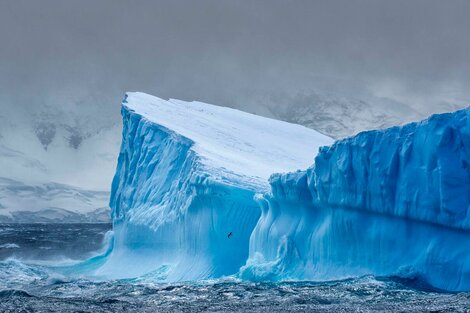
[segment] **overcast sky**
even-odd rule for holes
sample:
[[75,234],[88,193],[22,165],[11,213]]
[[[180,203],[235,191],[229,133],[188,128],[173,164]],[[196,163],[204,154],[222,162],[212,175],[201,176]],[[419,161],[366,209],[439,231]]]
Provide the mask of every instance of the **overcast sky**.
[[321,1],[253,1],[195,0],[187,1],[147,1],[97,0],[63,1],[5,0],[0,2],[0,88],[1,106],[13,103],[18,106],[41,105],[42,101],[60,105],[68,101],[79,101],[81,97],[103,100],[103,105],[114,109],[119,107],[119,101],[126,90],[139,90],[167,98],[195,99],[224,105],[244,107],[257,105],[255,99],[277,92],[292,94],[325,88],[340,92],[368,91],[380,96],[386,96],[417,103],[437,94],[453,93],[464,96],[469,93],[470,69],[470,1],[447,0]]

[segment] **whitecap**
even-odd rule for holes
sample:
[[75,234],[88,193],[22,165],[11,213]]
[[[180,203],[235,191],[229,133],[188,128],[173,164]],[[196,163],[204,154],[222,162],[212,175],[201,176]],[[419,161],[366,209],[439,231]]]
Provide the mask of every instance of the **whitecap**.
[[20,246],[14,243],[8,243],[0,245],[0,249],[13,249],[20,248]]

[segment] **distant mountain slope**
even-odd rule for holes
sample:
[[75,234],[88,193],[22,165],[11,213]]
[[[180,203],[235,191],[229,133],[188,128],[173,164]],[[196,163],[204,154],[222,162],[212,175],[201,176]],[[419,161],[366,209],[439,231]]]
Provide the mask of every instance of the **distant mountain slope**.
[[47,183],[34,185],[30,185],[10,179],[4,178],[0,178],[0,222],[66,222],[70,223],[79,222],[109,222],[110,218],[108,205],[109,197],[109,192],[105,191],[84,190],[73,186],[54,183]]
[[[334,138],[340,138],[353,135],[361,131],[375,129],[381,129],[395,125],[399,125],[425,117],[426,115],[415,110],[408,105],[391,99],[368,96],[362,97],[353,97],[343,96],[325,93],[311,93],[307,94],[300,94],[294,97],[285,99],[279,99],[273,98],[271,103],[267,105],[275,117],[293,123],[297,123],[319,131]],[[286,102],[292,104],[288,106],[281,104]]]
[[60,222],[99,221],[109,221],[109,210],[108,205],[111,180],[115,169],[121,130],[120,122],[111,115],[100,112],[99,107],[86,106],[86,110],[79,106],[56,107],[45,106],[38,108],[6,107],[0,113],[0,221],[39,222],[56,221]]
[[333,138],[342,138],[354,135],[362,131],[376,129],[381,129],[422,119],[434,113],[450,112],[464,107],[470,104],[470,100],[449,98],[429,106],[424,110],[416,110],[414,106],[391,99],[365,95],[342,95],[323,92],[301,94],[291,97],[282,96],[270,98],[266,105],[274,117],[288,122],[300,124],[317,130]]

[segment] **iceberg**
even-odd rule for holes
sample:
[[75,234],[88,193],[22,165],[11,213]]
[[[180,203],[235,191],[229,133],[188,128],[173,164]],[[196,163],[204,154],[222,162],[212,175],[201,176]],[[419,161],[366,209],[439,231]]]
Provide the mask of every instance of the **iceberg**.
[[236,274],[248,259],[250,236],[262,212],[254,196],[269,191],[268,177],[273,173],[292,171],[309,166],[320,146],[331,144],[332,139],[306,127],[261,117],[236,110],[197,102],[187,102],[171,99],[167,101],[141,93],[127,93],[122,105],[123,127],[122,144],[115,176],[112,185],[110,205],[112,212],[114,235],[114,249],[97,273],[109,277],[134,277],[149,275],[163,281],[173,281],[207,279]]
[[250,240],[250,256],[240,275],[248,279],[292,279],[331,280],[363,275],[394,276],[420,281],[435,288],[451,291],[470,290],[470,113],[470,108],[453,113],[435,115],[424,121],[378,131],[363,132],[356,136],[335,142],[332,146],[321,148],[315,159],[314,165],[304,171],[273,175],[270,179],[272,190],[258,199],[262,208],[262,214]]
[[302,280],[333,280],[365,275],[396,276],[421,282],[436,288],[449,291],[470,290],[470,168],[470,109],[434,116],[424,121],[378,131],[363,132],[353,137],[337,141],[308,128],[204,103],[162,99],[141,93],[127,93],[123,101],[123,137],[115,176],[112,185],[110,204],[114,231],[112,250],[95,274],[117,278],[148,277],[162,281],[202,280],[234,275],[238,278],[257,281]]

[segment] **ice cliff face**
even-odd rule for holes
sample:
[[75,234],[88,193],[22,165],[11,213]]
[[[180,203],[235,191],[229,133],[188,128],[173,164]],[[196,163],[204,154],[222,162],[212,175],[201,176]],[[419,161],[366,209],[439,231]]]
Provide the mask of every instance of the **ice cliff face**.
[[333,143],[331,139],[304,127],[259,117],[238,111],[195,102],[167,101],[139,93],[129,93],[123,103],[123,140],[116,173],[112,187],[111,203],[115,235],[113,250],[97,274],[118,277],[148,276],[159,280],[170,281],[214,278],[234,274],[243,279],[256,280],[329,280],[361,275],[396,275],[420,281],[445,290],[470,290],[470,237],[468,216],[470,187],[470,137],[469,110],[434,116],[425,121],[380,131],[367,132]]
[[469,229],[470,179],[470,109],[448,114],[436,115],[422,122],[380,131],[364,132],[354,137],[339,141],[330,147],[322,147],[315,159],[315,165],[306,171],[271,176],[271,192],[259,198],[262,214],[251,238],[249,259],[242,271],[242,277],[250,279],[310,279],[314,280],[335,279],[368,274],[381,275],[395,275],[421,279],[435,287],[447,290],[470,290],[470,234]]
[[115,237],[114,250],[104,266],[99,270],[99,274],[126,277],[138,276],[147,273],[166,281],[213,278],[237,273],[248,257],[250,236],[260,216],[260,208],[254,199],[255,193],[269,191],[268,177],[271,173],[291,171],[308,166],[319,146],[331,143],[331,139],[305,127],[260,117],[239,111],[196,102],[168,101],[140,93],[128,93],[123,104],[123,139],[115,177],[112,186],[111,203]]
[[315,204],[366,210],[382,214],[387,214],[420,221],[434,223],[452,228],[469,230],[470,224],[470,110],[462,110],[455,113],[436,115],[420,123],[414,123],[381,131],[368,132],[336,143],[331,148],[323,148],[316,159],[316,167],[309,172],[311,190]]

